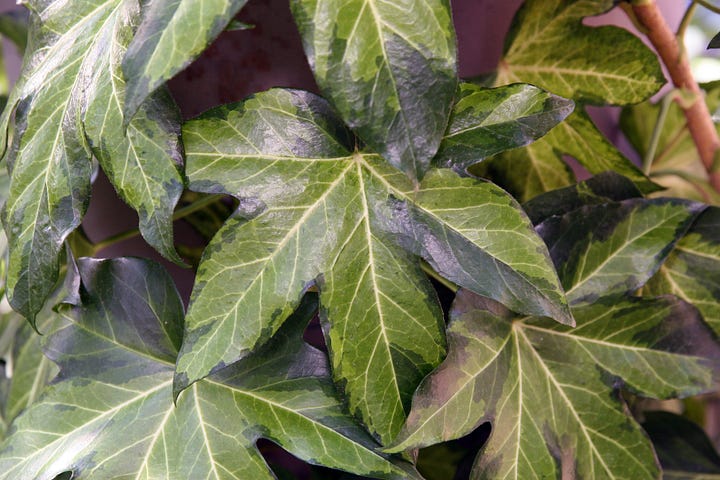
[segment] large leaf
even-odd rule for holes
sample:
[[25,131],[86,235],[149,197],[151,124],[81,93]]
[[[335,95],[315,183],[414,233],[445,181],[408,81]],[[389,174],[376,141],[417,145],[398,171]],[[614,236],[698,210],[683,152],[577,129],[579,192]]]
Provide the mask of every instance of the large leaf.
[[699,309],[705,319],[716,332],[720,333],[720,253],[720,208],[710,206],[700,216],[684,237],[680,239],[666,261],[657,273],[648,283],[643,291],[652,294],[674,294],[690,302]]
[[574,106],[572,101],[551,94],[532,85],[518,84],[491,89],[468,83],[461,83],[449,125],[434,161],[436,165],[454,167],[462,171],[469,166],[497,153],[509,149],[527,145],[544,135],[572,112]]
[[254,444],[260,437],[271,439],[302,459],[376,478],[413,478],[412,468],[394,463],[374,451],[373,441],[344,413],[332,390],[324,355],[301,341],[302,331],[315,310],[315,302],[310,297],[284,330],[262,352],[194,386],[173,406],[171,385],[174,356],[181,337],[182,303],[168,275],[160,266],[138,259],[100,260],[80,259],[82,305],[63,307],[58,324],[46,343],[46,352],[60,367],[60,377],[30,409],[17,420],[0,456],[1,479],[50,479],[66,470],[81,478],[274,478]]
[[32,321],[52,289],[58,276],[59,256],[64,239],[78,226],[86,208],[90,188],[91,152],[97,156],[123,198],[139,212],[142,233],[149,242],[170,259],[179,260],[172,244],[171,213],[184,184],[179,169],[178,117],[165,96],[159,95],[142,106],[140,115],[123,131],[120,112],[126,95],[119,64],[139,13],[136,2],[129,0],[66,1],[61,3],[40,0],[27,3],[32,11],[32,24],[27,55],[20,81],[13,92],[0,129],[4,132],[9,118],[16,106],[16,126],[11,147],[7,156],[12,175],[9,197],[3,211],[3,222],[11,245],[8,278],[8,295],[11,305]]
[[136,114],[139,107],[152,93],[202,53],[205,49],[225,28],[237,13],[245,4],[247,0],[156,0],[142,2],[142,20],[122,62],[122,71],[128,80],[127,93],[123,111],[126,124]]
[[549,218],[537,226],[538,233],[545,239],[569,299],[573,303],[591,302],[599,297],[616,294],[630,293],[641,287],[657,272],[678,239],[682,237],[696,217],[706,207],[702,204],[676,199],[644,199],[640,198],[581,207],[566,214]]
[[348,125],[370,146],[412,179],[421,179],[437,150],[446,127],[456,87],[456,44],[448,0],[353,0],[341,2],[333,0],[293,0],[291,5],[303,39],[305,50],[321,90],[332,102]]
[[720,363],[720,348],[694,308],[688,304],[670,297],[646,300],[611,298],[573,311],[578,325],[573,329],[548,321],[531,318],[517,319],[495,303],[461,290],[453,306],[448,334],[449,354],[444,363],[421,384],[413,400],[413,406],[407,423],[391,451],[399,451],[463,436],[485,421],[492,421],[492,433],[476,461],[472,478],[561,478],[613,478],[654,479],[660,475],[650,442],[627,412],[616,389],[622,385],[639,394],[661,398],[695,394],[713,388]]
[[211,241],[201,262],[186,321],[186,334],[177,367],[176,387],[177,391],[222,366],[237,361],[272,336],[296,305],[304,290],[318,277],[335,378],[348,391],[351,410],[359,411],[373,432],[386,440],[402,423],[403,407],[417,382],[443,357],[442,320],[436,298],[415,259],[397,245],[424,257],[446,278],[509,304],[517,310],[551,316],[568,323],[572,321],[544,245],[515,201],[492,184],[458,176],[448,170],[432,170],[418,187],[376,155],[350,151],[352,138],[322,99],[304,91],[272,90],[248,99],[244,104],[218,108],[187,124],[183,132],[188,158],[188,176],[193,190],[236,195],[240,200],[240,210]]
[[531,83],[561,96],[592,103],[621,105],[640,102],[654,94],[665,82],[659,62],[655,54],[639,39],[624,29],[613,26],[591,27],[582,24],[583,17],[601,14],[615,6],[613,0],[527,0],[516,15],[506,41],[505,52],[498,68],[497,83],[501,85],[516,82]]

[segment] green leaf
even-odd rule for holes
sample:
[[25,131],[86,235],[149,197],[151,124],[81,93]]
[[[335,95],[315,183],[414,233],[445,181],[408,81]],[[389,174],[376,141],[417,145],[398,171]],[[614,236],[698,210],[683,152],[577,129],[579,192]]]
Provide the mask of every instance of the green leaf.
[[254,444],[260,438],[268,438],[305,460],[375,478],[417,478],[410,466],[394,462],[375,452],[372,440],[343,412],[330,384],[324,355],[301,341],[301,333],[316,307],[311,297],[265,350],[210,379],[197,383],[173,406],[171,385],[174,357],[181,337],[182,303],[167,273],[159,265],[137,259],[100,260],[80,259],[82,305],[63,307],[56,330],[51,334],[44,349],[60,367],[60,377],[46,391],[42,398],[18,419],[0,455],[1,479],[51,479],[61,472],[72,471],[75,478],[274,478]]
[[51,2],[40,0],[28,3],[32,13],[29,48],[21,77],[3,114],[2,132],[15,109],[16,126],[7,159],[12,175],[9,197],[3,211],[3,221],[10,243],[8,294],[12,306],[32,321],[51,291],[58,276],[59,258],[63,241],[79,224],[87,206],[90,185],[91,153],[97,156],[121,195],[139,214],[142,233],[149,242],[171,260],[179,260],[172,245],[171,213],[183,184],[178,163],[181,158],[178,136],[178,116],[160,96],[143,105],[139,117],[124,131],[119,113],[126,93],[118,66],[139,14],[137,3],[130,0],[113,0],[85,2],[73,0],[59,8],[50,8]]
[[717,301],[720,297],[720,207],[709,207],[700,216],[684,237],[679,240],[665,262],[644,288],[643,292],[651,294],[673,294],[691,303],[700,310],[705,320],[716,332],[720,333],[720,305]]
[[527,82],[567,98],[597,104],[623,105],[643,101],[658,91],[665,81],[659,62],[655,54],[639,39],[624,29],[613,26],[590,27],[581,23],[584,17],[601,14],[615,6],[613,0],[530,0],[525,2],[514,18],[512,27],[506,38],[506,48],[498,69],[497,84],[501,85],[516,82]]
[[449,127],[442,140],[439,151],[433,161],[435,165],[453,167],[462,170],[499,152],[527,145],[544,135],[572,112],[574,105],[572,101],[548,93],[532,85],[518,84],[490,89],[469,83],[462,83],[450,119]]
[[0,14],[0,34],[9,39],[17,48],[20,53],[24,53],[27,44],[28,30],[28,17],[26,11],[13,11]]
[[225,28],[237,13],[245,4],[247,0],[165,0],[147,1],[142,2],[142,20],[122,62],[122,70],[128,83],[126,96],[123,109],[124,122],[128,124],[146,99],[162,85],[198,57],[207,47]]
[[[175,383],[176,393],[216,369],[241,359],[269,339],[296,306],[305,289],[317,279],[322,293],[323,315],[336,381],[345,389],[352,412],[359,413],[372,432],[384,440],[396,433],[404,416],[404,407],[416,384],[444,355],[441,314],[434,294],[414,258],[399,248],[398,244],[426,258],[448,279],[512,303],[516,308],[572,322],[544,245],[515,201],[490,183],[460,178],[449,170],[431,170],[417,190],[406,176],[373,154],[351,153],[352,139],[325,101],[307,92],[274,89],[252,97],[242,104],[218,108],[185,125],[183,133],[188,159],[188,175],[191,190],[236,195],[240,200],[240,208],[211,241],[201,263],[186,320],[186,333],[178,363]],[[427,226],[424,239],[413,236]],[[403,210],[412,210],[413,217],[403,216]],[[457,253],[458,257],[445,258],[447,252]],[[467,266],[459,258],[473,259]],[[520,290],[530,292],[525,299]]]
[[601,296],[630,293],[643,286],[658,270],[677,241],[683,235],[700,212],[706,207],[702,204],[676,199],[654,199],[648,200],[640,198],[617,202],[585,206],[564,215],[551,217],[536,227],[537,231],[545,239],[569,299],[574,304],[591,302]]
[[642,425],[652,441],[663,469],[663,478],[669,480],[717,480],[720,476],[720,457],[706,434],[698,425],[683,417],[668,412],[658,411],[643,412],[645,419]]
[[392,164],[406,173],[413,180],[422,178],[437,150],[446,127],[456,89],[456,44],[448,0],[354,0],[343,2],[331,0],[292,0],[291,6],[303,39],[305,50],[317,82],[325,96],[330,99],[345,121],[363,140]]
[[720,353],[720,348],[693,307],[672,297],[653,299],[604,299],[591,306],[574,309],[577,327],[573,329],[550,321],[533,318],[515,318],[497,304],[462,290],[454,302],[448,334],[449,354],[444,363],[421,384],[413,400],[413,406],[406,425],[390,451],[400,451],[463,436],[485,421],[492,421],[492,434],[475,462],[473,478],[560,478],[561,474],[570,478],[658,478],[659,471],[650,442],[628,413],[617,391],[621,385],[641,395],[661,398],[696,394],[714,387]]

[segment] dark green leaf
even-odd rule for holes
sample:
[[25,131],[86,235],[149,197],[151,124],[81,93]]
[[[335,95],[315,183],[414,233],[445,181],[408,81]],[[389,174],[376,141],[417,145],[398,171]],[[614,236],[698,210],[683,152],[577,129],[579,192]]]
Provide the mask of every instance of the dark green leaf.
[[20,11],[13,11],[0,14],[0,34],[8,38],[17,48],[20,54],[24,53],[27,44],[28,30],[28,16],[27,11],[24,10]]
[[124,100],[123,113],[125,124],[129,123],[145,100],[156,90],[195,59],[225,28],[237,13],[245,4],[247,0],[143,0],[142,5],[142,20],[122,62],[122,70],[127,81],[127,95]]
[[546,241],[561,280],[571,303],[590,302],[600,297],[616,294],[630,293],[643,286],[658,270],[675,244],[684,234],[699,213],[706,207],[702,204],[676,199],[656,199],[648,200],[640,198],[617,202],[586,206],[561,216],[551,217],[536,227],[538,232]]
[[[212,240],[201,263],[186,322],[187,331],[177,368],[176,391],[222,366],[237,361],[272,336],[295,306],[305,289],[319,277],[326,328],[336,379],[347,391],[351,409],[383,440],[393,435],[402,423],[404,404],[423,375],[440,361],[444,352],[440,312],[437,301],[415,258],[404,253],[397,244],[425,257],[447,278],[514,304],[515,308],[572,322],[545,247],[515,201],[493,184],[459,177],[449,170],[432,170],[416,190],[407,177],[373,154],[350,153],[351,137],[323,100],[303,91],[273,90],[257,95],[239,105],[218,108],[185,125],[183,133],[188,156],[188,176],[193,190],[231,194],[240,198],[240,209]],[[448,251],[473,260],[466,268],[460,259],[446,257]],[[426,227],[423,240],[415,235]],[[531,292],[523,300],[521,289]],[[412,210],[412,219],[402,212]]]
[[663,478],[670,480],[710,480],[720,478],[720,457],[706,434],[698,425],[683,417],[668,412],[658,411],[644,412],[645,420],[642,425],[652,441],[663,469]]
[[640,102],[651,96],[664,84],[665,80],[657,57],[642,41],[624,29],[613,26],[591,27],[582,24],[583,17],[601,14],[615,6],[614,0],[527,0],[516,15],[506,41],[506,48],[498,69],[497,84],[501,85],[516,82],[527,82],[567,98],[591,103],[620,105]]
[[497,304],[462,290],[455,302],[448,334],[449,354],[444,363],[421,384],[413,400],[413,406],[406,425],[390,451],[400,451],[463,436],[485,421],[492,421],[492,433],[475,464],[473,478],[614,478],[658,478],[659,471],[650,442],[627,412],[616,390],[621,384],[641,395],[662,398],[700,393],[713,387],[720,362],[720,348],[692,306],[671,297],[648,300],[610,298],[573,311],[578,325],[575,329],[545,320],[529,318],[517,319]]
[[303,39],[305,50],[320,88],[338,110],[345,121],[363,140],[392,164],[406,173],[413,180],[422,178],[437,150],[446,127],[456,88],[456,44],[448,0],[353,0],[342,2],[331,0],[292,0],[291,5]]
[[160,266],[138,259],[98,260],[80,259],[82,305],[64,307],[56,329],[50,336],[45,347],[48,355],[60,366],[60,377],[32,407],[18,419],[0,457],[1,479],[49,479],[66,470],[81,478],[109,478],[130,477],[140,479],[213,478],[273,478],[254,444],[261,437],[270,439],[302,459],[376,478],[416,478],[411,467],[392,461],[375,452],[372,440],[343,412],[330,384],[325,356],[299,339],[316,303],[310,297],[266,349],[210,379],[197,383],[173,406],[171,385],[174,357],[181,337],[182,303],[167,273]]
[[720,333],[720,208],[710,206],[700,216],[684,237],[680,239],[666,261],[657,273],[648,283],[643,291],[650,294],[673,294],[690,302],[699,309],[705,319],[716,332]]
[[436,165],[456,168],[463,171],[468,167],[502,151],[526,145],[541,137],[571,113],[574,106],[572,101],[548,93],[532,85],[518,84],[491,89],[482,87],[469,83],[462,83],[450,119],[448,130],[443,138],[437,155],[433,161]]
[[720,48],[720,33],[717,33],[711,40],[708,45],[707,49],[713,49]]
[[88,201],[91,169],[91,151],[97,155],[123,198],[140,213],[142,231],[147,240],[169,258],[179,260],[172,246],[171,213],[183,184],[178,165],[180,160],[177,115],[168,115],[173,110],[156,98],[143,105],[141,115],[128,126],[127,135],[122,126],[120,110],[125,94],[118,63],[124,52],[139,13],[136,3],[130,0],[96,0],[92,2],[73,1],[60,8],[50,8],[47,1],[30,2],[32,21],[30,47],[21,78],[4,113],[2,131],[16,106],[16,126],[11,149],[7,156],[12,175],[9,197],[3,212],[10,245],[8,296],[12,305],[32,321],[53,287],[58,275],[59,257],[63,241],[79,225]]

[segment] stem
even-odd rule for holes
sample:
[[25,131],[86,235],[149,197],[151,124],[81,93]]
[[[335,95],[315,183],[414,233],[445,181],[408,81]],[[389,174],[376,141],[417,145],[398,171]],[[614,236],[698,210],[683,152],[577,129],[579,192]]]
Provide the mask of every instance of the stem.
[[709,175],[711,186],[720,193],[720,173],[714,171],[714,162],[716,153],[720,148],[720,140],[701,91],[692,74],[687,56],[683,54],[677,38],[660,12],[654,0],[632,3],[632,10],[640,24],[645,28],[647,37],[653,45],[662,61],[667,68],[672,81],[676,88],[687,91],[695,95],[693,101],[688,105],[678,102],[684,112],[689,130],[698,151],[701,160]]
[[717,6],[713,4],[706,0],[694,0],[694,3],[696,3],[713,12],[716,13],[720,14],[720,7]]
[[666,120],[670,105],[675,96],[670,94],[665,97],[661,103],[660,111],[657,118],[652,134],[649,147],[643,160],[643,171],[646,175],[650,172],[653,161],[655,157],[661,134]]
[[434,270],[425,260],[421,260],[420,264],[422,269],[425,273],[450,290],[455,293],[461,288],[443,277]]
[[[175,211],[172,217],[173,222],[188,216],[205,207],[219,200],[223,196],[218,194],[204,197]],[[97,254],[101,250],[119,242],[138,236],[141,232],[137,229],[132,229],[130,230],[113,235],[97,243],[93,247],[93,254]]]
[[697,0],[693,0],[686,10],[681,21],[676,34],[678,41],[682,43],[686,30],[690,23],[694,14],[698,4]]

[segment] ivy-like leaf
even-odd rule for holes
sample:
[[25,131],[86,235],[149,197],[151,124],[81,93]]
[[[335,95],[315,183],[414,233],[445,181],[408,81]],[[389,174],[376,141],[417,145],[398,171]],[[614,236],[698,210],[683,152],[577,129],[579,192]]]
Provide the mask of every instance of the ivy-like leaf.
[[613,26],[590,27],[582,24],[583,17],[601,14],[616,6],[612,0],[527,0],[516,15],[506,40],[506,48],[498,69],[497,83],[501,85],[516,82],[531,83],[561,96],[597,104],[625,105],[643,101],[655,93],[665,82],[659,62],[655,54],[639,39],[624,29]]
[[673,294],[690,302],[699,309],[705,320],[720,335],[720,305],[717,301],[720,297],[720,207],[709,207],[701,215],[683,238],[679,240],[665,262],[655,276],[648,283],[642,291],[651,294]]
[[60,375],[35,405],[18,419],[0,455],[1,479],[50,479],[62,472],[71,471],[78,477],[157,479],[194,478],[274,478],[254,445],[258,438],[269,438],[302,459],[366,476],[393,479],[417,477],[410,466],[393,462],[374,451],[373,441],[344,413],[329,381],[325,356],[300,340],[302,332],[317,305],[310,297],[266,349],[214,377],[196,384],[173,406],[171,385],[174,358],[181,336],[183,305],[167,273],[158,265],[139,259],[97,260],[81,259],[79,267],[82,280],[81,305],[63,307],[57,327],[45,345],[46,352],[60,367]]
[[459,177],[449,170],[432,170],[418,187],[376,155],[350,151],[352,138],[324,100],[305,92],[278,89],[259,94],[240,104],[216,109],[185,125],[183,132],[188,158],[188,176],[193,190],[234,195],[240,199],[240,210],[211,241],[201,262],[186,321],[186,335],[177,364],[176,392],[215,370],[238,360],[269,339],[295,307],[304,290],[319,277],[326,330],[337,382],[347,389],[351,410],[359,412],[372,432],[384,440],[398,430],[412,388],[443,356],[442,320],[437,300],[413,257],[402,251],[398,244],[428,260],[444,277],[510,304],[516,309],[573,322],[544,246],[515,200],[490,183]]
[[678,239],[682,237],[699,213],[706,207],[702,204],[676,199],[630,199],[625,201],[585,206],[564,215],[551,217],[537,226],[538,233],[545,239],[569,299],[574,304],[592,301],[602,296],[630,293],[641,287],[657,272]]
[[414,180],[422,178],[437,150],[446,127],[456,89],[456,44],[448,0],[353,0],[341,2],[333,0],[293,0],[290,5],[303,38],[304,47],[318,84],[326,97],[330,99],[348,125],[372,148]]
[[139,13],[136,2],[129,0],[96,0],[89,2],[70,0],[61,3],[39,0],[27,3],[32,12],[29,48],[20,81],[13,92],[0,127],[4,136],[8,120],[16,106],[16,126],[11,147],[7,157],[12,176],[9,197],[3,211],[3,221],[9,240],[8,296],[12,306],[33,321],[58,278],[59,257],[63,241],[79,224],[87,206],[90,185],[91,153],[95,153],[123,198],[140,213],[142,232],[146,239],[169,259],[179,260],[172,244],[171,214],[184,183],[177,164],[180,160],[177,115],[168,115],[167,101],[160,96],[143,105],[141,115],[128,126],[126,136],[119,115],[125,93],[118,65]]
[[242,7],[246,4],[248,0],[157,0],[142,2],[142,20],[122,62],[122,70],[127,81],[127,95],[124,102],[123,114],[125,123],[129,123],[145,100],[156,90],[200,55],[205,49],[226,27]]
[[462,83],[450,119],[449,127],[443,138],[437,155],[433,161],[437,165],[457,168],[462,171],[474,164],[501,151],[527,145],[544,135],[572,112],[574,105],[572,101],[551,94],[532,85],[518,84],[490,89],[469,83]]
[[627,412],[616,389],[621,385],[641,395],[662,398],[695,394],[712,388],[720,365],[720,348],[694,308],[680,300],[669,297],[654,299],[606,299],[586,307],[573,309],[578,326],[574,329],[537,318],[518,319],[495,303],[462,290],[454,302],[448,334],[449,355],[443,364],[421,384],[415,396],[407,424],[390,451],[400,451],[463,436],[485,421],[492,421],[492,433],[475,464],[473,478],[560,478],[561,473],[569,478],[658,478],[659,471],[650,442]]

